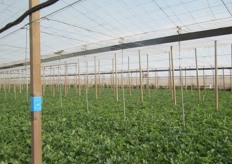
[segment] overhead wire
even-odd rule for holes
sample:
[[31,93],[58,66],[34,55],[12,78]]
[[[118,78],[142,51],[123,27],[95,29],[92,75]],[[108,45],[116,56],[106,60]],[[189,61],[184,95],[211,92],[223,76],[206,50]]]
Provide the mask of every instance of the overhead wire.
[[35,6],[31,8],[25,12],[19,17],[14,21],[7,24],[7,25],[0,29],[0,33],[1,33],[9,29],[14,26],[15,26],[20,23],[28,16],[33,13],[49,6],[50,6],[59,1],[60,0],[49,0],[45,2]]

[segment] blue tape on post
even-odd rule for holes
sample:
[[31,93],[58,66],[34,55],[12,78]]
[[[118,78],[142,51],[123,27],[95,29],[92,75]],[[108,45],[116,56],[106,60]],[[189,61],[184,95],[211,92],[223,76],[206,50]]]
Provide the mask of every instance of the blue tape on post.
[[42,109],[42,97],[40,96],[38,97],[30,97],[31,104],[30,105],[31,112],[35,112],[43,110]]

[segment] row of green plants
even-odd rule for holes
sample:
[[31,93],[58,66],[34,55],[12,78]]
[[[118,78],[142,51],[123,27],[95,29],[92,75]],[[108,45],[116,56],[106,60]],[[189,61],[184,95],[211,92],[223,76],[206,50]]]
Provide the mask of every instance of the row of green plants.
[[[70,88],[67,97],[62,96],[62,104],[58,93],[54,98],[50,89],[47,89],[43,100],[42,120],[43,136],[43,163],[153,163],[231,163],[232,159],[232,92],[219,91],[219,111],[216,112],[214,106],[214,92],[210,90],[201,93],[201,101],[198,101],[196,90],[184,92],[185,122],[185,126],[183,123],[183,117],[179,90],[177,90],[177,106],[174,106],[171,97],[170,91],[165,89],[159,90],[151,90],[150,98],[145,91],[144,102],[140,101],[139,90],[133,90],[131,97],[127,89],[125,92],[125,99],[126,115],[123,114],[122,90],[119,90],[119,102],[116,102],[111,88],[104,88],[96,101],[94,89],[90,89],[87,98],[83,89],[81,97],[77,96],[75,88]],[[14,93],[7,93],[6,99],[2,89],[0,95],[1,98],[0,103],[0,163],[30,163],[31,159],[31,129],[29,102],[27,99],[25,89],[21,94],[17,93],[16,100]]]

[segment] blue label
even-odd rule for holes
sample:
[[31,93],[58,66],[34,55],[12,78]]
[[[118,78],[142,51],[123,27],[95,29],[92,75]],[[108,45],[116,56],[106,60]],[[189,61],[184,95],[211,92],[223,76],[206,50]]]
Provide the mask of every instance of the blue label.
[[42,97],[40,96],[38,97],[30,97],[31,104],[30,105],[31,112],[35,112],[43,110],[42,109]]

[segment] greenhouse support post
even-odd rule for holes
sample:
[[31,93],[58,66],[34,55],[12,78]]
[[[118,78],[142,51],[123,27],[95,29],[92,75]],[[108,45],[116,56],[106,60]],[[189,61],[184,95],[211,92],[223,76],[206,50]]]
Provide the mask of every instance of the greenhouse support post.
[[[41,78],[41,69],[40,48],[40,24],[39,20],[40,16],[38,11],[33,13],[30,16],[30,65],[31,91],[31,95],[30,99],[31,103],[31,123],[32,143],[31,147],[32,153],[32,163],[35,164],[42,164],[42,123],[41,119],[42,113],[41,115],[42,103],[42,98],[41,93],[42,95]],[[29,3],[30,8],[39,4],[39,0],[30,0]]]
[[195,58],[196,70],[196,74],[197,78],[196,76],[197,83],[198,95],[198,101],[200,101],[200,89],[199,80],[198,67],[197,53],[197,49],[195,47]]
[[142,70],[141,63],[141,59],[140,50],[138,51],[139,59],[139,70],[140,84],[140,98],[143,103],[143,82],[142,77],[143,79],[142,74]]
[[214,86],[215,90],[215,107],[217,112],[218,110],[219,105],[218,100],[218,67],[217,54],[218,56],[217,47],[217,41],[215,41],[215,88]]
[[173,48],[172,45],[170,49],[171,53],[171,59],[172,73],[172,81],[173,93],[173,97],[174,105],[176,105],[176,96],[175,81],[174,68],[173,53]]

